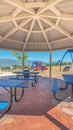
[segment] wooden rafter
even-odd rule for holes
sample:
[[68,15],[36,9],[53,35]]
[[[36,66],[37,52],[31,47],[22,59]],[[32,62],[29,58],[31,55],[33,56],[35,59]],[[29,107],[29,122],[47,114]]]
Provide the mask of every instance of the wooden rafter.
[[36,30],[38,31],[34,30],[30,32],[33,33],[41,33],[41,30]]
[[66,36],[71,39],[73,39],[73,37],[70,35],[72,34],[70,34],[66,31],[60,27],[55,25],[51,20],[44,18],[46,19],[40,18],[42,21],[48,24],[53,27],[60,32]]
[[53,6],[54,7],[49,7],[49,8],[52,12],[58,16],[62,15],[61,14],[61,13],[57,8]]
[[15,20],[12,21],[14,24],[16,28],[18,26]]
[[[21,10],[22,9],[18,8],[14,11],[13,10],[12,16],[13,18],[17,16],[21,11]],[[17,24],[15,20],[12,20],[15,26],[17,27]]]
[[30,28],[25,41],[24,43],[23,50],[24,51],[27,44],[30,36],[31,34],[31,32],[33,28],[35,21],[35,20],[34,18],[31,24]]
[[69,39],[68,37],[64,37],[66,38],[62,38],[52,41],[50,41],[50,44],[55,44],[57,41],[58,43]]
[[1,42],[6,39],[15,32],[19,29],[26,24],[31,21],[32,18],[27,19],[29,20],[25,20],[18,26],[13,28],[6,34],[2,40],[0,40],[0,42]]
[[[48,42],[51,44],[55,44],[57,42],[64,41],[70,39],[67,37],[63,38],[62,38],[52,41]],[[14,42],[19,44],[23,44],[25,43],[17,40],[14,40],[10,38],[8,38],[5,40],[12,42]],[[41,44],[43,43],[39,43],[37,44]],[[31,42],[30,44],[32,44]],[[43,44],[45,44],[44,42]]]
[[30,31],[24,28],[21,28],[19,29],[27,33]]
[[54,6],[58,3],[62,1],[63,0],[48,0],[47,4],[45,5],[47,6],[42,9],[39,9],[38,12],[38,14],[40,14],[44,12]]
[[45,32],[49,31],[53,29],[53,27],[49,27],[51,28],[48,28],[44,30]]
[[21,11],[21,8],[16,8],[16,10],[14,12],[13,10],[12,17],[16,17]]
[[24,42],[19,41],[8,38],[7,37],[6,41],[12,42],[20,44],[24,44]]
[[59,16],[56,15],[51,13],[47,13],[39,15],[44,18],[53,18],[60,19],[69,20],[73,20],[73,14],[62,14]]
[[[36,30],[32,30],[31,33],[41,33],[41,30],[37,30],[36,32]],[[20,30],[21,30],[28,33],[30,31],[24,28],[20,28]],[[46,31],[46,30],[45,29],[45,31]]]
[[[68,37],[64,37],[66,38],[62,38],[52,41],[48,42],[51,44],[56,44],[54,43],[59,42],[59,44],[61,40],[61,42],[64,41],[65,41],[69,39]],[[17,40],[14,40],[10,38],[7,38],[6,41],[8,41],[20,44],[24,44],[25,43]],[[1,35],[0,38],[3,38]],[[39,43],[37,44],[41,44],[43,43]],[[30,44],[32,44],[31,42]],[[45,44],[44,42],[43,44]]]
[[[63,38],[52,41],[48,42],[51,44],[49,45],[54,44],[57,42],[64,41],[65,41],[69,39],[70,38],[67,37]],[[13,43],[23,44],[24,46],[24,42],[16,40],[10,39],[12,38],[7,38],[6,41],[15,42]],[[29,43],[32,45],[34,43]],[[43,43],[39,43],[37,44],[41,44]],[[43,44],[45,44],[44,42]]]
[[30,14],[34,14],[34,11],[31,9],[29,9],[25,8],[25,7],[21,1],[19,0],[4,0],[5,2],[14,6],[21,9]]
[[55,24],[57,27],[61,19],[57,19],[57,20]]
[[[29,31],[29,30],[21,27],[20,30],[25,32],[26,33],[30,32]],[[36,30],[32,30],[31,33],[42,33],[41,30],[37,30],[36,32]],[[43,30],[46,32],[49,31],[53,29],[53,27],[51,27]]]
[[69,47],[61,47],[57,49],[58,48],[54,49],[53,50],[53,51],[60,50],[71,49],[73,48],[73,46]]
[[39,25],[43,35],[46,42],[50,50],[51,52],[52,50],[47,37],[42,25],[39,19],[37,19]]
[[12,15],[10,16],[6,16],[0,17],[0,23],[13,21],[14,20],[19,20],[28,18],[32,17],[32,15],[28,15],[24,14],[26,15],[20,16],[12,17]]

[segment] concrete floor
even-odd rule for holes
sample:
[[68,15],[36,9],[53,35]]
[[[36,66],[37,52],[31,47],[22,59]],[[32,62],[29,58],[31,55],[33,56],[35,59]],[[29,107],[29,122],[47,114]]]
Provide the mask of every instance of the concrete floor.
[[[11,109],[4,117],[0,119],[0,130],[72,130],[73,128],[73,113],[72,115],[73,107],[73,102],[66,102],[68,101],[59,102],[55,100],[51,91],[51,81],[46,77],[42,77],[38,80],[40,81],[34,86],[36,87],[32,87],[30,83],[29,82],[30,88],[26,89],[25,88],[25,93],[23,98],[20,102],[16,103],[17,102],[13,101],[13,104]],[[61,92],[57,95],[61,98],[65,98],[64,99],[70,96],[71,90],[71,86],[69,86],[67,90]],[[4,99],[8,98],[8,93],[2,90],[1,89],[2,94],[1,92],[0,98]],[[62,81],[61,80],[60,85],[61,87],[65,86],[64,82]],[[20,90],[17,92],[20,93]]]

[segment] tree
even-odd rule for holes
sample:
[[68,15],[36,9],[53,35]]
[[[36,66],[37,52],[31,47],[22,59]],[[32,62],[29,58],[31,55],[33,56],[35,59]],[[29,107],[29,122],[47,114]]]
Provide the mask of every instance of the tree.
[[[12,51],[12,53],[18,60],[22,61],[23,57],[22,56],[22,52],[14,51]],[[27,52],[26,54],[24,51],[24,60],[27,60],[28,58]]]
[[14,64],[13,67],[13,69],[19,68],[18,69],[23,67],[20,65]]
[[[22,52],[14,51],[12,51],[12,53],[17,59],[21,61],[22,59]],[[24,60],[27,60],[28,58],[27,52],[26,54],[24,51]]]

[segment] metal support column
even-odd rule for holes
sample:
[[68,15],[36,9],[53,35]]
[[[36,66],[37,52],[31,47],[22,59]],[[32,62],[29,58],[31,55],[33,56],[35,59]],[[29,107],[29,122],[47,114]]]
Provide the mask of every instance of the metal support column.
[[52,52],[50,50],[50,80],[52,76]]
[[24,50],[22,53],[22,71],[24,71]]

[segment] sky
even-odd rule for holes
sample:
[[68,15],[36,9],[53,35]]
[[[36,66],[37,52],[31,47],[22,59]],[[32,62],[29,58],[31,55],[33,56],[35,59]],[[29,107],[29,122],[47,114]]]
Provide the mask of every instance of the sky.
[[[50,56],[49,53],[50,52],[29,52],[27,54],[28,56],[28,60],[32,60],[41,61],[49,62],[50,57],[48,56]],[[16,59],[16,57],[10,52],[12,51],[4,50],[0,50],[0,59]],[[63,56],[66,51],[67,50],[64,50],[60,51],[56,51],[52,53],[52,59],[53,63],[55,60],[57,63],[57,61],[62,59]],[[71,58],[69,54],[67,54],[64,59],[64,61],[69,61],[67,62],[71,61]]]

